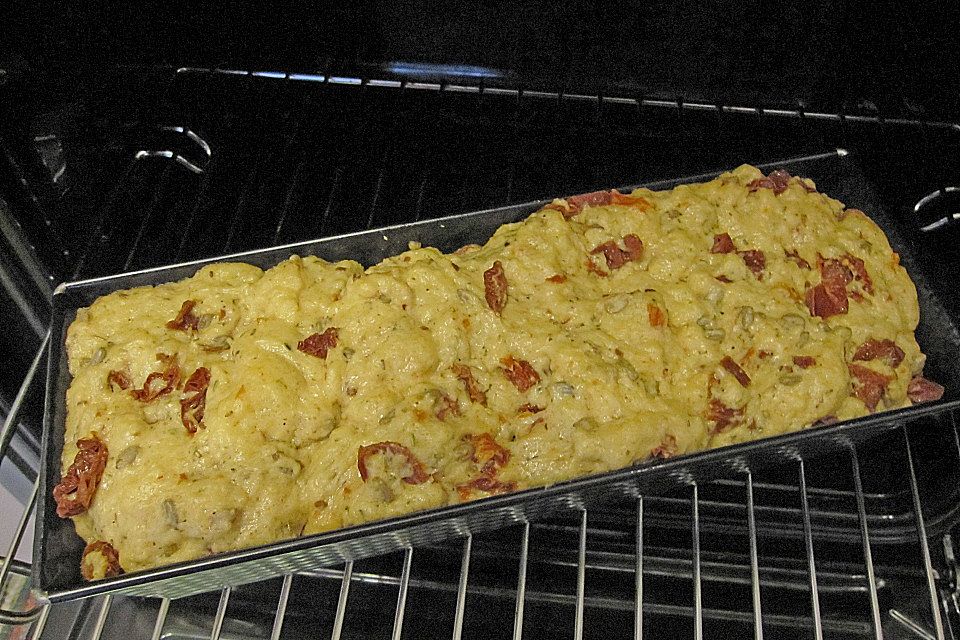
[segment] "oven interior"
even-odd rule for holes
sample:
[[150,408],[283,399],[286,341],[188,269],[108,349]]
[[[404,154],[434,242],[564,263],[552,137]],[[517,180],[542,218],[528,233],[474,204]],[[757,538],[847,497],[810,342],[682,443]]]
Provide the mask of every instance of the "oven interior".
[[695,174],[843,148],[852,151],[952,318],[960,317],[955,281],[960,208],[959,8],[950,4],[917,11],[891,3],[651,3],[576,2],[560,7],[538,2],[473,4],[444,2],[360,3],[349,8],[224,6],[217,12],[169,4],[80,8],[51,15],[27,5],[5,16],[14,36],[0,47],[0,318],[10,328],[0,334],[6,365],[0,373],[0,405],[6,417],[0,439],[0,478],[28,511],[2,514],[12,525],[9,539],[0,539],[3,605],[0,637],[161,638],[557,637],[954,638],[960,622],[953,541],[960,507],[960,436],[951,411],[920,418],[848,450],[752,469],[678,491],[652,493],[635,502],[593,505],[515,528],[175,601],[112,596],[41,608],[28,600],[28,542],[22,542],[34,503],[49,297],[57,283],[605,187]]

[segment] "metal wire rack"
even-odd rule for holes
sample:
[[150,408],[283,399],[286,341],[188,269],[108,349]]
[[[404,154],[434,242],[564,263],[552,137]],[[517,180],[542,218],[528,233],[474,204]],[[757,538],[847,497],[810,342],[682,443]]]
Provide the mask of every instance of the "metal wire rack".
[[[716,637],[953,638],[958,611],[951,531],[960,501],[960,436],[951,413],[903,425],[874,442],[784,467],[755,469],[678,493],[645,495],[634,503],[593,506],[511,529],[384,557],[177,601],[108,596],[57,607],[32,607],[24,594],[24,565],[13,560],[37,500],[35,487],[0,567],[0,593],[16,594],[0,622],[28,629],[27,637],[294,638],[329,634],[334,639],[384,634],[392,637]],[[320,74],[308,79],[286,74],[181,69],[165,94],[166,113],[180,119],[172,131],[189,139],[157,148],[138,147],[125,163],[105,163],[104,172],[122,176],[99,202],[93,234],[71,267],[74,278],[384,224],[460,208],[477,208],[615,181],[629,169],[606,157],[555,173],[536,166],[543,156],[531,152],[560,120],[579,132],[572,144],[629,129],[640,143],[649,130],[672,137],[681,120],[690,137],[711,134],[692,147],[706,156],[695,160],[644,146],[678,174],[725,164],[727,157],[754,159],[782,148],[859,140],[857,126],[867,126],[884,150],[910,139],[906,160],[930,169],[937,189],[952,171],[924,155],[930,144],[953,145],[956,125],[782,109],[768,110],[619,96],[588,96],[442,83],[421,83]],[[0,460],[5,456],[27,400],[42,389],[45,343],[34,360],[0,433]],[[501,138],[515,138],[503,150],[486,147],[480,133],[457,142],[417,133],[428,116],[446,133],[468,125],[509,126]],[[785,141],[751,140],[741,132],[745,122],[790,131]],[[229,108],[218,91],[255,104],[253,120],[222,118]],[[403,154],[436,159],[408,172],[398,159]],[[347,106],[356,111],[332,128],[322,118]],[[722,158],[709,150],[719,139],[727,144]],[[374,185],[353,200],[359,184]],[[217,92],[196,90],[212,82]],[[271,123],[251,130],[250,122]]]

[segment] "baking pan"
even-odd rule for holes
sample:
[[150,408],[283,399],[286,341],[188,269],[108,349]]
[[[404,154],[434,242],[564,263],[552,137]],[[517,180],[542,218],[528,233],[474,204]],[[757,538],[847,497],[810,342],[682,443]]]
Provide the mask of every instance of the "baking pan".
[[[60,478],[65,418],[65,392],[70,382],[64,339],[78,309],[115,290],[172,281],[192,275],[202,265],[226,260],[243,261],[267,269],[294,254],[319,256],[327,260],[354,259],[369,265],[406,250],[411,240],[449,252],[467,243],[484,243],[501,224],[520,220],[547,204],[546,200],[362,232],[61,285],[54,294],[42,452],[41,483],[32,575],[35,594],[41,601],[58,602],[110,592],[175,598],[353,560],[526,521],[552,512],[595,504],[599,500],[620,499],[746,471],[762,465],[780,464],[851,446],[885,431],[917,421],[939,421],[937,415],[960,405],[951,381],[960,380],[960,335],[955,324],[917,269],[908,246],[851,155],[842,149],[826,153],[761,164],[766,171],[777,167],[815,180],[820,190],[866,212],[883,228],[918,288],[921,316],[916,338],[928,357],[926,376],[947,385],[947,394],[938,402],[883,413],[837,424],[664,460],[658,460],[537,489],[529,489],[285,541],[86,583],[78,570],[84,545],[71,521],[58,518],[51,491]],[[661,190],[713,178],[720,171],[642,185]]]

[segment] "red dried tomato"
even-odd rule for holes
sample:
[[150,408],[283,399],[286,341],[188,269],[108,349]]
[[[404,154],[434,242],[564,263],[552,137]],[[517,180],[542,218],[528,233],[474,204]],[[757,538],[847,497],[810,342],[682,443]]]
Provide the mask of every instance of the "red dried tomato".
[[779,195],[786,191],[789,185],[791,175],[785,170],[780,169],[771,172],[768,176],[751,181],[747,186],[750,192],[754,192],[762,188],[772,189],[775,195]]
[[198,302],[194,300],[186,300],[183,303],[176,317],[172,320],[166,323],[166,327],[172,330],[180,330],[185,331],[190,330],[194,331],[198,330],[200,318],[192,313],[192,311]]
[[106,562],[105,574],[102,578],[113,577],[119,575],[122,571],[119,561],[119,553],[111,544],[105,541],[95,541],[88,544],[84,549],[81,561],[81,575],[85,580],[90,581],[95,579],[94,573],[94,568],[87,560],[88,556],[94,553],[98,553],[102,555]]
[[456,488],[460,496],[461,500],[467,500],[470,496],[473,490],[483,491],[493,495],[515,491],[517,487],[516,481],[504,482],[494,477],[482,475],[466,483],[458,485]]
[[495,474],[508,463],[511,457],[510,451],[498,444],[491,434],[487,433],[480,434],[467,434],[463,439],[471,445],[471,461],[480,465],[482,474]]
[[737,251],[738,255],[742,258],[747,267],[759,278],[764,271],[766,262],[764,253],[760,250],[746,250],[742,251]]
[[662,459],[666,459],[675,456],[679,450],[676,438],[673,434],[666,434],[659,445],[651,450],[651,457]]
[[388,453],[403,457],[411,468],[410,473],[402,477],[402,481],[408,484],[415,485],[426,482],[430,477],[423,465],[415,455],[405,446],[396,442],[384,441],[368,445],[360,446],[358,450],[358,469],[362,480],[366,481],[369,477],[366,462],[369,457],[381,453]]
[[59,517],[64,518],[79,515],[87,511],[91,504],[100,482],[108,457],[108,451],[105,443],[100,440],[97,434],[93,434],[88,438],[81,439],[76,442],[78,449],[74,461],[60,481],[53,489],[53,497],[57,504],[57,513]]
[[329,327],[321,333],[314,333],[298,343],[297,349],[304,353],[321,359],[325,359],[329,350],[335,348],[338,343],[338,329],[334,327]]
[[192,394],[180,399],[181,411],[181,422],[190,434],[196,433],[203,420],[205,409],[205,398],[210,379],[210,370],[204,367],[199,367],[188,379],[183,390],[185,394]]
[[944,387],[921,376],[914,376],[908,384],[907,395],[914,404],[939,400],[943,396],[945,391]]
[[461,413],[459,405],[456,399],[444,394],[438,399],[435,415],[439,420],[444,421],[449,416],[459,416]]
[[889,366],[895,368],[902,362],[905,356],[904,352],[893,340],[887,339],[878,340],[871,338],[864,342],[856,351],[853,358],[854,361],[868,361],[880,358],[884,360]]
[[706,419],[714,423],[711,433],[716,434],[722,433],[732,426],[738,423],[743,414],[743,410],[725,406],[719,399],[711,399],[706,414]]
[[490,309],[499,315],[505,306],[507,301],[508,284],[505,275],[501,261],[495,261],[490,269],[486,270],[483,275],[485,294],[485,298]]
[[501,359],[501,363],[504,365],[503,372],[508,379],[519,391],[524,392],[540,381],[540,376],[528,361],[520,359],[516,359],[511,356],[507,356]]
[[725,254],[735,251],[735,247],[731,238],[728,233],[724,233],[715,235],[713,245],[711,249],[711,253],[718,254]]
[[108,374],[107,379],[108,385],[112,387],[115,386],[121,390],[125,390],[129,389],[132,383],[128,375],[124,371],[111,370]]
[[850,373],[856,380],[853,391],[853,395],[861,400],[871,412],[875,411],[878,404],[885,393],[887,385],[893,378],[876,372],[869,368],[851,363],[848,367]]
[[636,196],[629,194],[622,194],[616,190],[610,190],[610,204],[628,206],[640,209],[644,211],[651,209],[653,205],[649,200],[641,196]]
[[486,394],[479,386],[474,377],[470,367],[456,362],[452,367],[454,374],[460,381],[464,383],[465,389],[471,401],[485,406],[487,401]]
[[565,199],[571,211],[564,214],[567,218],[572,217],[579,213],[586,206],[601,206],[610,204],[613,199],[611,191],[597,191],[588,193],[570,196]]
[[648,316],[648,320],[651,327],[658,327],[666,325],[666,315],[660,307],[652,303],[648,303],[647,306]]
[[617,269],[629,262],[638,260],[642,257],[643,249],[643,244],[639,237],[634,234],[629,234],[623,237],[623,241],[625,249],[622,249],[612,240],[603,243],[594,248],[590,253],[594,255],[601,253],[604,255],[607,265],[611,269]]
[[744,388],[750,385],[751,380],[748,374],[742,369],[738,363],[728,356],[724,356],[720,363],[723,368],[736,378],[736,379]]
[[155,357],[165,365],[163,371],[150,373],[146,379],[141,389],[131,389],[131,395],[140,402],[150,402],[162,395],[168,394],[180,384],[181,373],[176,356],[159,353]]

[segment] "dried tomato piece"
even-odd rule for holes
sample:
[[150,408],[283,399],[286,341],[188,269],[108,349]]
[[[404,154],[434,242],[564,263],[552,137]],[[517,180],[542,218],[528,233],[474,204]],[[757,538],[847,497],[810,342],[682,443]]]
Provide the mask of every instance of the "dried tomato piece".
[[464,484],[457,485],[456,488],[460,496],[461,500],[467,500],[474,490],[483,491],[492,495],[500,494],[515,491],[517,487],[516,481],[504,482],[494,477],[482,475]]
[[744,387],[750,386],[751,379],[747,373],[742,369],[738,363],[728,356],[724,356],[720,363],[725,370],[735,377],[738,382]]
[[[95,541],[88,544],[84,549],[81,561],[81,574],[84,579],[89,581],[117,576],[122,572],[119,561],[119,553],[111,544],[105,541]],[[97,575],[99,572],[93,562],[94,559],[89,556],[100,556],[105,564],[104,575]]]
[[471,460],[480,466],[482,474],[495,474],[508,463],[511,457],[510,451],[497,443],[490,433],[464,435],[463,440],[471,444]]
[[800,267],[804,269],[812,269],[810,263],[800,256],[800,255],[796,249],[788,251],[785,252],[785,257],[793,261]]
[[166,323],[166,327],[171,330],[192,331],[198,330],[199,326],[200,318],[192,313],[197,301],[191,299],[184,301],[176,317],[172,320]]
[[764,253],[760,250],[745,250],[743,251],[737,251],[738,255],[742,258],[747,267],[759,278],[762,274],[765,268],[766,262]]
[[651,209],[653,205],[649,200],[641,196],[636,196],[629,194],[622,194],[616,190],[610,190],[610,204],[628,206],[640,209],[644,211]]
[[114,370],[112,370],[108,373],[107,382],[111,388],[116,387],[122,390],[127,390],[131,387],[132,382],[126,372]]
[[524,392],[540,381],[540,376],[528,361],[520,359],[516,359],[511,356],[506,356],[500,360],[504,366],[502,370],[507,378],[519,391]]
[[438,400],[435,412],[435,416],[441,421],[445,421],[448,416],[457,416],[461,415],[460,407],[456,399],[444,394],[442,394]]
[[201,425],[204,415],[206,394],[210,379],[210,370],[204,367],[199,367],[188,379],[183,390],[185,394],[191,394],[180,400],[181,410],[181,422],[190,434],[194,434]]
[[786,191],[790,183],[791,175],[785,170],[779,169],[773,171],[765,177],[756,179],[746,185],[751,193],[762,188],[772,189],[775,195],[779,195]]
[[848,266],[846,266],[842,260],[818,258],[818,267],[821,275],[821,279],[827,287],[838,287],[845,286],[853,281],[853,273]]
[[101,441],[96,433],[77,441],[78,450],[73,462],[52,492],[57,505],[57,513],[59,517],[64,518],[80,515],[89,509],[100,482],[107,462],[108,452],[106,444]]
[[839,422],[839,419],[835,416],[831,415],[827,415],[814,421],[811,426],[813,427],[824,426],[835,424]]
[[404,445],[391,441],[384,441],[372,444],[360,446],[358,450],[358,468],[361,478],[365,482],[368,478],[368,473],[366,462],[369,457],[381,453],[387,453],[403,457],[410,468],[410,472],[401,478],[404,483],[415,485],[426,482],[430,477],[423,465],[415,455]]
[[586,261],[586,267],[588,271],[600,277],[607,277],[610,275],[601,269],[594,263],[592,259],[588,258]]
[[875,411],[879,402],[886,392],[886,387],[893,378],[879,373],[861,365],[851,364],[847,366],[850,373],[855,379],[853,395],[861,400],[871,412]]
[[648,316],[648,320],[651,327],[658,327],[666,325],[666,315],[662,309],[657,305],[649,302],[647,305]]
[[873,284],[863,260],[849,254],[845,254],[840,260],[843,265],[851,272],[853,278],[860,282],[865,292],[869,294],[873,294]]
[[651,457],[661,459],[665,459],[673,457],[677,454],[679,450],[676,438],[673,434],[666,434],[659,445],[651,450]]
[[735,247],[731,238],[728,233],[715,234],[713,245],[710,251],[715,254],[725,254],[735,251]]
[[314,333],[298,343],[297,349],[304,353],[321,359],[325,359],[329,350],[335,348],[338,343],[338,329],[334,327],[329,327],[321,333]]
[[490,269],[486,270],[483,275],[485,294],[485,298],[490,309],[500,315],[507,301],[508,285],[501,261],[495,261]]
[[454,374],[464,385],[471,402],[477,403],[485,406],[487,401],[485,393],[479,386],[474,377],[470,367],[456,362],[452,367]]
[[805,295],[805,302],[811,316],[817,316],[825,319],[833,316],[847,313],[847,300],[845,291],[842,297],[833,295],[822,283],[808,289]]
[[612,240],[602,243],[590,251],[591,255],[602,253],[604,256],[607,264],[610,269],[617,269],[629,262],[639,260],[642,256],[643,248],[643,244],[639,237],[634,234],[629,234],[623,237],[623,241],[625,249],[622,249]]
[[531,403],[525,403],[518,408],[518,413],[528,413],[533,414],[542,412],[545,408]]
[[711,399],[705,416],[707,420],[715,423],[710,434],[717,434],[722,433],[732,426],[738,423],[743,414],[743,409],[739,409],[728,407],[717,399]]
[[561,284],[567,281],[567,276],[563,274],[556,274],[547,278],[546,277],[546,281],[556,284]]
[[818,258],[818,266],[821,276],[821,283],[807,290],[805,300],[811,315],[821,317],[825,319],[835,315],[846,314],[848,310],[848,300],[846,286],[853,280],[853,273],[840,260]]
[[914,376],[908,384],[907,394],[911,401],[915,404],[934,401],[941,399],[945,391],[944,387],[921,376]]
[[793,363],[800,368],[805,369],[814,366],[816,363],[816,359],[812,356],[799,355],[801,356],[793,356],[792,359]]
[[159,353],[155,357],[165,365],[163,371],[150,373],[146,379],[141,389],[131,389],[131,395],[137,400],[143,402],[150,402],[162,395],[168,394],[180,384],[181,372],[175,356]]
[[905,356],[904,352],[893,340],[887,339],[878,340],[871,338],[858,347],[853,358],[854,361],[868,361],[880,358],[884,360],[890,367],[895,368],[902,362]]
[[572,217],[581,211],[585,206],[601,206],[611,204],[613,197],[611,191],[597,191],[588,193],[570,196],[565,199],[571,209],[570,215],[565,217]]

